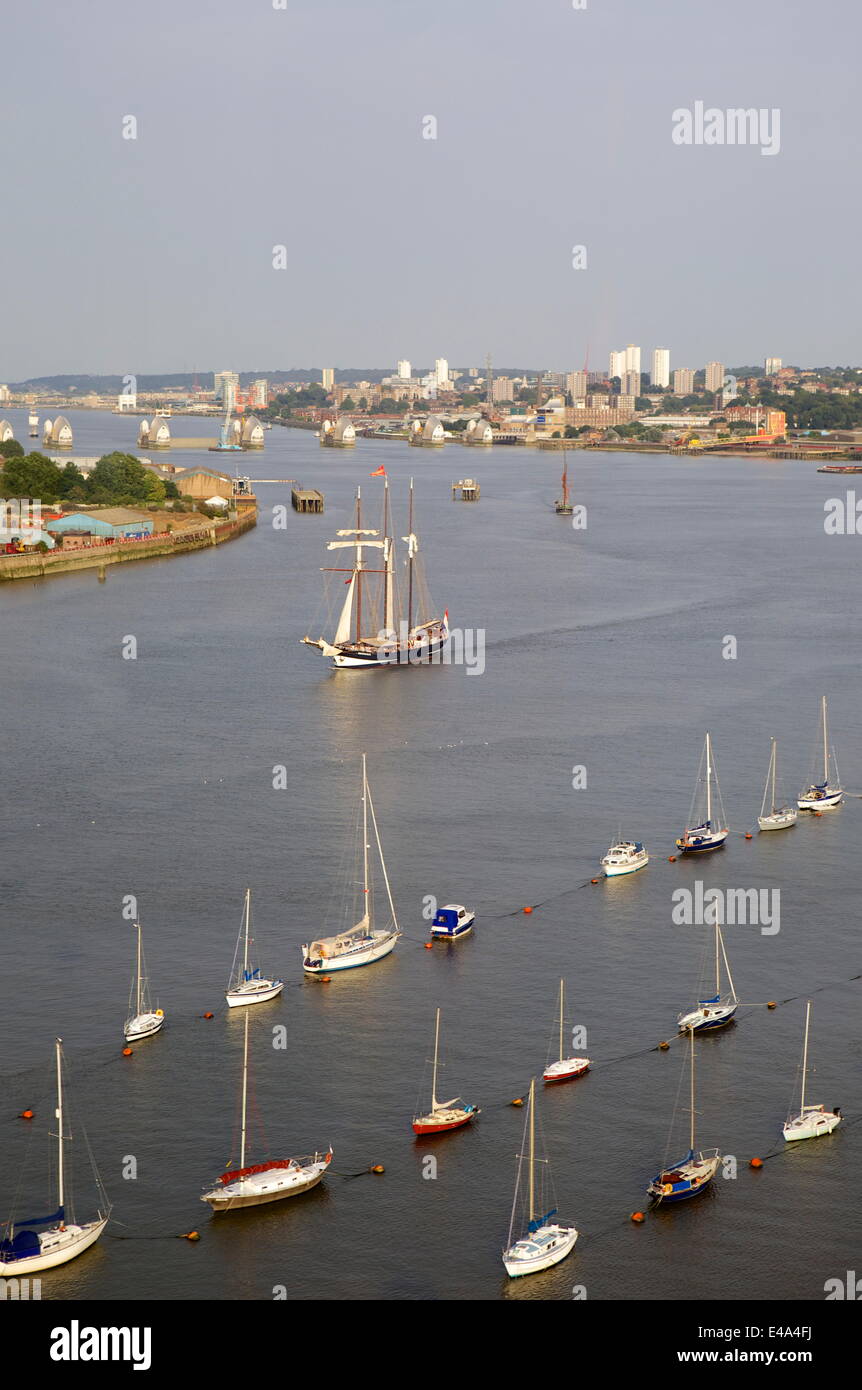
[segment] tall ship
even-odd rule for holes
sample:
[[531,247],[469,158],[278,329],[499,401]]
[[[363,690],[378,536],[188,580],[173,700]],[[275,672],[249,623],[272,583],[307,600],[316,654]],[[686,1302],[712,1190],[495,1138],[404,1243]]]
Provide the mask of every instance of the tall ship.
[[396,570],[396,547],[390,508],[388,479],[384,480],[382,528],[373,530],[363,526],[361,489],[357,489],[354,527],[337,531],[337,538],[327,544],[330,551],[346,551],[347,565],[323,569],[325,575],[339,575],[346,589],[332,639],[303,637],[303,643],[317,648],[339,669],[378,668],[382,666],[430,664],[441,652],[449,637],[448,609],[440,618],[434,612],[418,556],[419,542],[414,529],[413,479],[410,479],[408,535],[401,538],[406,547],[406,584]]

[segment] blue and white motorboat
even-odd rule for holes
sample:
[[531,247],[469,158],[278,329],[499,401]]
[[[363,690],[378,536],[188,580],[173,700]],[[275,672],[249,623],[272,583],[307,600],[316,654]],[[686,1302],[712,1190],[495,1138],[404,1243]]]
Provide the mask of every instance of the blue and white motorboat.
[[432,937],[437,939],[454,940],[469,934],[475,922],[475,913],[460,904],[448,904],[438,909],[432,922],[430,930]]

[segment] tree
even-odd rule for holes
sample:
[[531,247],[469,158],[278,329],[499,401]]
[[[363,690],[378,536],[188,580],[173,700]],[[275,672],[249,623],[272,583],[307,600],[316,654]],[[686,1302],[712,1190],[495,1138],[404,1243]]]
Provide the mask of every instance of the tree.
[[92,501],[127,504],[133,506],[141,502],[162,502],[165,497],[165,486],[155,473],[148,469],[134,456],[116,451],[99,459],[87,481],[87,492]]
[[356,409],[356,404],[350,396],[348,396],[342,401],[340,409],[343,411],[352,411]]
[[23,457],[25,452],[23,446],[15,438],[13,438],[0,442],[0,456],[6,458],[19,457]]
[[0,480],[2,484],[2,495],[6,497],[30,497],[45,502],[55,502],[61,495],[61,469],[51,460],[40,453],[36,452],[22,457],[14,456],[5,460]]

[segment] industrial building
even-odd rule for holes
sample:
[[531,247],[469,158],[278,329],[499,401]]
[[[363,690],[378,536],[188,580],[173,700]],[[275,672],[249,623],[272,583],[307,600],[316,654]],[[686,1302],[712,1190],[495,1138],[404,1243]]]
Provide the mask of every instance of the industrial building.
[[190,469],[177,469],[173,478],[181,495],[204,500],[214,495],[232,497],[234,492],[233,481],[230,475],[208,468],[198,466]]
[[47,522],[44,528],[51,536],[72,539],[113,541],[150,536],[154,530],[153,518],[146,513],[126,508],[95,508],[87,511],[78,511]]

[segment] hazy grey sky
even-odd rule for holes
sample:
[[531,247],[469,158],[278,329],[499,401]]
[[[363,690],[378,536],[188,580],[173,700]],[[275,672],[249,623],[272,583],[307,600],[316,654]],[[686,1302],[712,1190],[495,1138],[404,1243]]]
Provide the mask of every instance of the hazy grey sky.
[[[605,367],[610,346],[670,347],[672,366],[749,362],[774,354],[789,362],[858,362],[860,178],[857,84],[862,21],[858,0],[589,0],[581,11],[568,0],[287,0],[283,11],[270,0],[4,0],[2,30],[3,181],[0,382],[53,372],[129,372],[315,365],[392,365],[398,357],[479,365],[488,350],[498,362],[579,368],[589,343],[591,365]],[[672,111],[701,101],[708,107],[780,108],[780,152],[764,157],[759,146],[678,146],[672,140]],[[587,247],[587,270],[571,269],[574,244]],[[272,247],[287,246],[287,270],[272,269]],[[126,115],[138,119],[138,139],[121,138]],[[437,140],[421,138],[426,115],[437,118]]]

